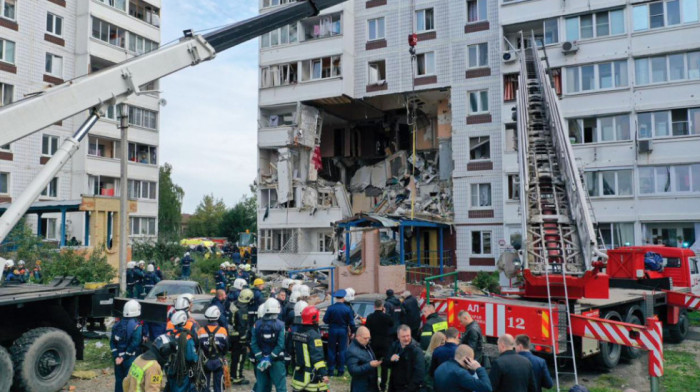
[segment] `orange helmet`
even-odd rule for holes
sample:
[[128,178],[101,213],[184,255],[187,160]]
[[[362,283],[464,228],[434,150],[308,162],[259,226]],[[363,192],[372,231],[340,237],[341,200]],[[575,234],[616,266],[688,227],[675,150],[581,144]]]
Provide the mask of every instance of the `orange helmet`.
[[308,306],[304,308],[301,314],[302,322],[303,325],[315,325],[319,323],[320,317],[320,312],[316,307],[312,306]]

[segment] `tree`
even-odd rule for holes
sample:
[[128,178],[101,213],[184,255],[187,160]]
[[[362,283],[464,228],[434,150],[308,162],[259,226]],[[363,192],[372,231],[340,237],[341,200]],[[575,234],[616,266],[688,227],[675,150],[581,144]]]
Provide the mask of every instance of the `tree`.
[[238,239],[238,233],[248,230],[252,233],[257,233],[257,212],[256,207],[257,201],[255,197],[243,196],[241,200],[232,208],[226,211],[221,222],[219,231],[221,235],[227,237],[232,242],[236,242]]
[[222,199],[215,199],[212,193],[209,195],[205,195],[188,222],[187,229],[187,237],[215,237],[220,236],[220,226],[227,209]]
[[184,190],[179,186],[173,182],[171,177],[172,171],[172,167],[169,163],[165,163],[159,170],[159,186],[160,190],[159,195],[158,228],[160,238],[171,240],[178,238],[180,234],[181,218],[181,208],[184,195]]

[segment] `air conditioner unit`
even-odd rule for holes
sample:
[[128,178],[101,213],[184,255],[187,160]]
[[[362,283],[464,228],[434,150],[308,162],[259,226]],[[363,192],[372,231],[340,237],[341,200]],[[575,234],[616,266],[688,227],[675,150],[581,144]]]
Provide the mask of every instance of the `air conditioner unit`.
[[638,143],[638,152],[641,153],[649,153],[653,151],[652,141],[650,140],[639,140]]
[[502,59],[504,63],[511,63],[516,61],[517,57],[514,52],[510,51],[504,51],[502,55]]
[[578,50],[578,46],[575,42],[571,41],[565,41],[562,45],[562,52],[565,54],[572,54],[577,52]]

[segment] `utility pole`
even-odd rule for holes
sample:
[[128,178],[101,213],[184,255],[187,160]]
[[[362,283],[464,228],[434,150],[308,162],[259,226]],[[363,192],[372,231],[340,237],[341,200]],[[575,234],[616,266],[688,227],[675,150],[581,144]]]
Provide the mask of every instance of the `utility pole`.
[[125,103],[121,105],[119,127],[121,131],[121,155],[120,202],[119,225],[119,263],[120,291],[123,292],[126,290],[126,273],[128,234],[127,226],[128,224],[128,179],[127,175],[128,163],[128,107]]

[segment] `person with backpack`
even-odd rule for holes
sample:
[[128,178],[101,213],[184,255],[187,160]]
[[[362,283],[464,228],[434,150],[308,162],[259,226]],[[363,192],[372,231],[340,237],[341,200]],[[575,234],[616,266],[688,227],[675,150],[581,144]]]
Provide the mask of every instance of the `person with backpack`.
[[142,296],[144,289],[144,278],[145,274],[144,270],[145,266],[145,261],[141,260],[135,266],[133,270],[134,276],[134,298],[138,299],[142,298]]
[[115,380],[115,392],[123,392],[122,382],[128,374],[130,368],[137,355],[142,339],[142,329],[141,322],[137,319],[141,314],[141,306],[139,302],[132,299],[124,305],[121,319],[113,326],[110,341],[110,347],[115,366],[114,368]]
[[387,297],[384,302],[385,312],[392,318],[393,322],[393,326],[391,331],[392,341],[396,340],[396,331],[398,327],[402,321],[402,306],[401,302],[395,295],[394,291],[391,289],[386,289],[386,295]]
[[243,372],[247,351],[247,346],[250,341],[251,327],[248,310],[249,305],[253,297],[253,292],[249,289],[243,289],[238,296],[236,302],[229,307],[230,313],[230,321],[229,334],[231,342],[230,348],[231,352],[231,359],[230,372],[233,384],[238,385],[246,385],[250,382],[243,377]]
[[127,298],[134,298],[134,287],[135,281],[134,268],[136,263],[133,261],[127,262],[126,279],[126,294]]
[[124,392],[161,392],[165,387],[166,379],[163,375],[163,368],[169,362],[172,355],[175,354],[177,347],[175,341],[169,335],[162,335],[157,338],[145,353],[136,358],[130,367],[128,376],[124,380],[122,384]]
[[287,330],[285,346],[285,363],[289,371],[293,373],[295,366],[295,358],[293,354],[294,348],[294,343],[292,337],[294,333],[299,331],[302,326],[302,322],[301,315],[304,309],[308,307],[308,303],[304,301],[297,301],[293,310],[293,321],[289,328],[285,329]]
[[286,371],[284,367],[284,356],[285,338],[284,323],[277,318],[281,310],[279,303],[275,298],[270,298],[263,304],[264,308],[264,317],[256,321],[252,334],[251,349],[254,356],[256,365],[255,372],[256,377],[255,392],[271,392],[273,384],[277,392],[281,391],[286,392]]
[[149,264],[143,279],[144,288],[144,292],[142,298],[146,296],[160,280],[157,275],[155,271],[155,267],[151,264]]
[[219,325],[219,319],[222,315],[220,309],[215,306],[210,306],[205,312],[205,317],[208,322],[206,326],[199,329],[198,333],[199,345],[205,360],[204,365],[204,370],[206,381],[206,390],[216,392],[222,392],[224,383],[225,354],[228,352],[229,346],[227,329]]
[[294,372],[291,384],[294,391],[307,391],[311,392],[328,391],[329,374],[324,360],[323,343],[321,335],[319,331],[320,312],[315,306],[307,306],[302,310],[301,315],[302,326],[292,335],[293,347],[293,355],[295,365]]
[[226,271],[228,267],[227,262],[224,262],[220,264],[220,269],[216,272],[214,277],[215,279],[216,289],[220,289],[225,290],[226,286],[227,278]]
[[190,255],[190,252],[186,252],[183,257],[180,261],[181,269],[181,279],[185,280],[189,280],[189,279],[191,272],[191,264],[193,260]]
[[193,386],[192,380],[190,377],[191,370],[195,367],[199,359],[198,355],[195,349],[196,345],[195,341],[197,337],[196,333],[185,328],[188,321],[188,316],[185,311],[179,310],[174,313],[171,317],[171,321],[173,329],[168,330],[167,334],[173,338],[177,343],[177,355],[171,363],[167,372],[167,390],[171,392],[190,392]]

